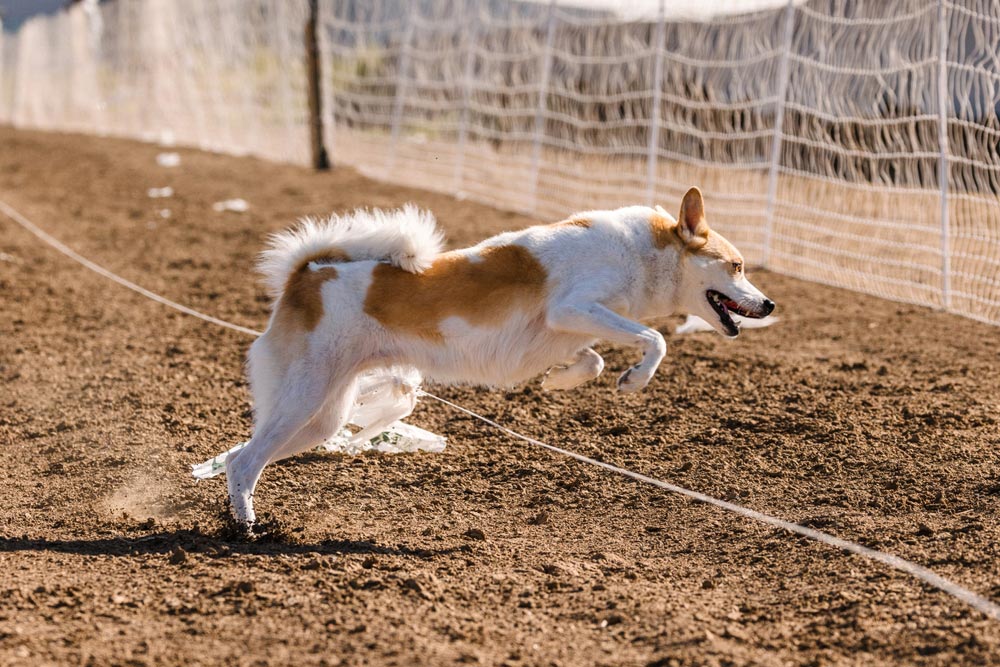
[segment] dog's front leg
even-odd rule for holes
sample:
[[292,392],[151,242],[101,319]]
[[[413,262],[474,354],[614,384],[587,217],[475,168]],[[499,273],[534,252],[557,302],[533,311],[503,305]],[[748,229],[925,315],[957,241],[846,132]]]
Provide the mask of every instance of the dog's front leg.
[[547,372],[542,381],[542,388],[547,391],[554,390],[566,390],[574,388],[599,376],[604,369],[604,359],[590,347],[579,352],[572,363],[553,367]]
[[643,355],[641,361],[624,372],[619,378],[617,384],[619,390],[625,392],[633,392],[644,388],[649,382],[666,353],[666,344],[662,335],[653,329],[619,315],[610,309],[598,303],[566,304],[554,306],[548,314],[547,323],[552,329],[598,337],[615,343],[641,348]]

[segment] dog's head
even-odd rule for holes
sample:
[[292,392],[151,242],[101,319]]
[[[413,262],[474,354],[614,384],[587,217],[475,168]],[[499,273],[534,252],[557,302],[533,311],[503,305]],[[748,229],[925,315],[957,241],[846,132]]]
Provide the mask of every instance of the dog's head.
[[721,235],[709,228],[705,215],[702,193],[698,188],[691,188],[683,198],[677,223],[673,230],[677,236],[681,247],[678,270],[677,310],[699,316],[725,336],[736,337],[740,328],[733,318],[733,314],[756,319],[768,316],[775,309],[775,304],[746,279],[743,257],[739,251]]

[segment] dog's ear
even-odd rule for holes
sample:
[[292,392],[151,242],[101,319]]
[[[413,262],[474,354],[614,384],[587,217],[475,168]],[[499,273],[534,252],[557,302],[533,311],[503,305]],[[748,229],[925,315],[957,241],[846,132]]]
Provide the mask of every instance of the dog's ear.
[[681,240],[688,246],[700,246],[708,241],[709,228],[704,211],[704,203],[701,191],[696,187],[692,187],[687,192],[682,200],[677,228]]

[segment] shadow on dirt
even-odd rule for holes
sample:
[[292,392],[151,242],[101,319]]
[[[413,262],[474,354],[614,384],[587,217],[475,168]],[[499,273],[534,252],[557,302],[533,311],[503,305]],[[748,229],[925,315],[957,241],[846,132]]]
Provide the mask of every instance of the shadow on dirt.
[[87,555],[130,556],[173,553],[180,549],[187,553],[219,558],[237,554],[268,555],[337,555],[356,554],[393,555],[426,559],[461,551],[463,546],[431,550],[399,545],[380,545],[370,541],[326,540],[316,543],[301,543],[284,540],[221,537],[194,530],[180,530],[172,532],[161,532],[136,538],[116,537],[89,539],[32,539],[0,536],[0,553],[37,551]]

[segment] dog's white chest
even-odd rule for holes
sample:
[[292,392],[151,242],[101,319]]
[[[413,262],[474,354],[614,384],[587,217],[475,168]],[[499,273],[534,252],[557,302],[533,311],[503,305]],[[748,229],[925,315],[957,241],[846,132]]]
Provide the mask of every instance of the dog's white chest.
[[442,324],[443,341],[437,344],[429,343],[420,344],[416,351],[418,359],[416,364],[428,378],[442,382],[469,383],[496,386],[510,386],[530,379],[543,373],[552,366],[565,362],[593,341],[586,337],[555,332],[545,327],[543,315],[524,315],[513,318],[501,328],[483,328],[468,324],[459,318],[450,318]]

